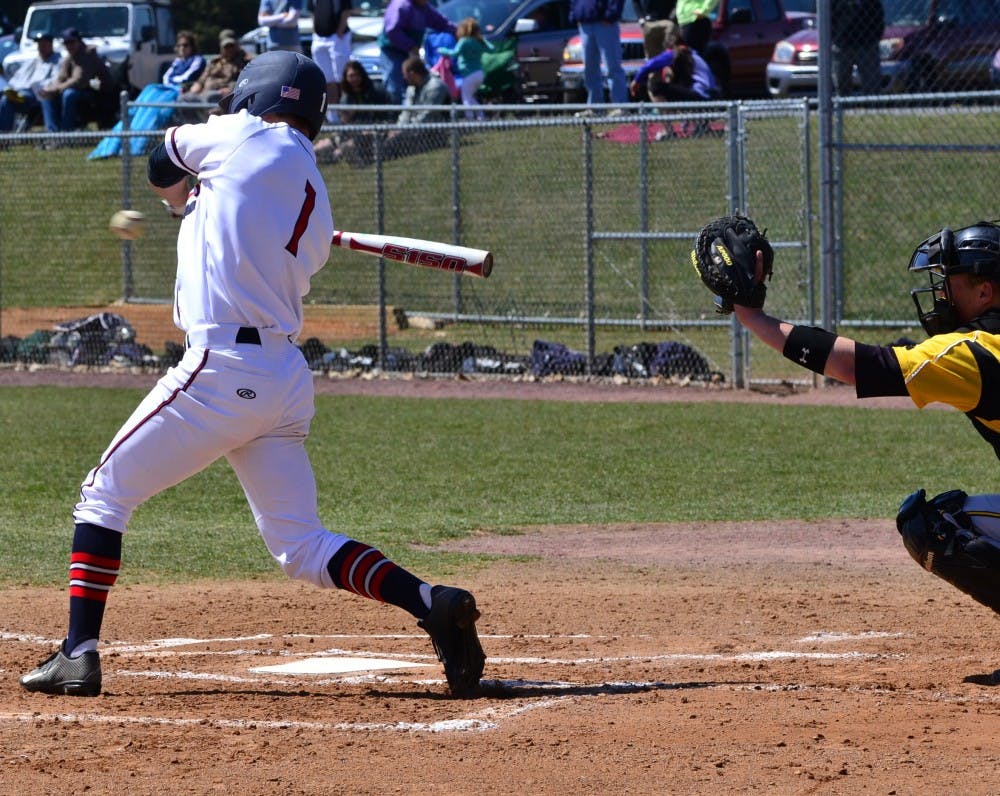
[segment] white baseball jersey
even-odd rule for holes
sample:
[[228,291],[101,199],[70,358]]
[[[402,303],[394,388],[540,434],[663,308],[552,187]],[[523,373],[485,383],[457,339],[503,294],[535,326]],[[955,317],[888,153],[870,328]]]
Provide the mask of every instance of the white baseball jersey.
[[302,297],[309,292],[309,279],[328,261],[334,227],[328,196],[308,138],[283,123],[270,124],[242,110],[236,114],[210,117],[208,123],[170,128],[165,135],[166,149],[175,164],[198,178],[198,186],[189,197],[177,244],[178,264],[175,292],[175,323],[185,331],[208,324],[233,324],[274,330],[296,338],[302,327]]
[[314,409],[312,374],[293,340],[302,326],[302,298],[309,290],[309,278],[327,262],[334,228],[328,197],[308,138],[285,124],[269,124],[243,111],[168,130],[164,139],[172,161],[200,180],[189,196],[178,236],[175,320],[187,334],[187,349],[180,363],[165,374],[127,420],[83,484],[73,519],[124,533],[135,508],[153,495],[191,476],[224,455],[237,474],[268,550],[289,576],[327,587],[333,585],[326,565],[348,537],[325,530],[318,516],[315,479],[304,446]]

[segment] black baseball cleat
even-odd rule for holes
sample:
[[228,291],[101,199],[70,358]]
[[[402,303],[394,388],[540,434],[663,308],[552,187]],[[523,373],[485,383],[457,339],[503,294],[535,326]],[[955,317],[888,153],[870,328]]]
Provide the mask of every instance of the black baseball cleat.
[[478,638],[475,622],[481,617],[474,598],[470,592],[454,587],[434,586],[432,590],[432,604],[430,613],[417,624],[429,634],[438,659],[442,662],[450,691],[454,696],[469,696],[478,690],[485,663],[485,656]]
[[33,670],[20,678],[20,685],[28,691],[51,694],[95,697],[101,693],[102,675],[98,651],[88,651],[75,658],[71,658],[65,655],[65,640],[58,650]]

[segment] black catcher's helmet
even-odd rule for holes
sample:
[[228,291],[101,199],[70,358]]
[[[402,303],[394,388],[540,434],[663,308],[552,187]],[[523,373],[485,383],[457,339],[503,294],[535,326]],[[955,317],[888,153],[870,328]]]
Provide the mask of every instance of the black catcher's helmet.
[[[909,270],[915,272],[927,272],[930,283],[928,287],[911,290],[921,325],[929,335],[951,332],[958,328],[960,323],[952,298],[947,277],[954,274],[970,274],[1000,282],[1000,226],[991,222],[981,221],[976,224],[953,231],[946,227],[917,246],[910,260]],[[932,307],[925,312],[921,305],[921,295],[931,293]]]
[[283,113],[298,116],[307,122],[311,140],[318,134],[323,122],[327,103],[325,75],[317,64],[302,54],[288,51],[268,51],[257,56],[242,70],[232,93],[221,99],[218,104],[225,113],[235,113],[244,108],[252,115],[260,117],[267,113]]

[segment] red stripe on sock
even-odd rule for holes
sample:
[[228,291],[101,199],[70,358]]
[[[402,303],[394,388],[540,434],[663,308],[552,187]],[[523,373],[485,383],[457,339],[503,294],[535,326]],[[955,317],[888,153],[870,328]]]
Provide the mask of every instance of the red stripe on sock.
[[118,577],[117,573],[108,574],[73,568],[70,568],[70,579],[79,580],[98,585],[105,585],[109,586],[114,585]]
[[121,560],[102,557],[82,552],[73,552],[71,555],[71,564],[87,564],[107,569],[119,570],[121,564]]
[[70,598],[75,597],[94,601],[102,603],[106,603],[108,595],[107,591],[95,589],[89,589],[83,586],[75,585],[70,587]]
[[380,602],[385,602],[381,594],[381,586],[386,577],[394,570],[398,568],[396,564],[383,558],[386,562],[376,573],[368,590],[372,597]]
[[367,551],[373,549],[368,546],[357,542],[357,547],[351,554],[347,556],[341,567],[339,580],[343,588],[355,593],[359,593],[349,581],[349,577],[351,569],[355,561],[363,554]]
[[368,575],[377,564],[385,558],[377,549],[369,547],[366,551],[367,555],[360,562],[354,573],[351,588],[354,592],[362,596],[368,596],[368,592],[365,589],[365,584]]

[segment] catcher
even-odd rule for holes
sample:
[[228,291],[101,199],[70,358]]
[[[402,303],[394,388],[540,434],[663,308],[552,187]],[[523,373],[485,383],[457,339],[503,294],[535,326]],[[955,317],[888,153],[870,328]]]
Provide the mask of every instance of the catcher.
[[[1000,226],[984,221],[953,231],[947,227],[919,243],[910,260],[908,269],[928,279],[928,285],[911,291],[920,323],[930,337],[922,343],[909,346],[870,346],[816,327],[790,324],[763,312],[767,281],[772,273],[773,251],[765,236],[750,219],[739,215],[717,219],[702,230],[690,257],[703,282],[715,294],[718,312],[734,312],[739,321],[764,343],[805,368],[855,386],[858,398],[908,395],[919,408],[936,401],[962,410],[1000,458],[1000,293]],[[904,500],[895,519],[905,547],[918,564],[1000,614],[1000,494],[971,495],[956,489],[929,499],[922,488]]]

